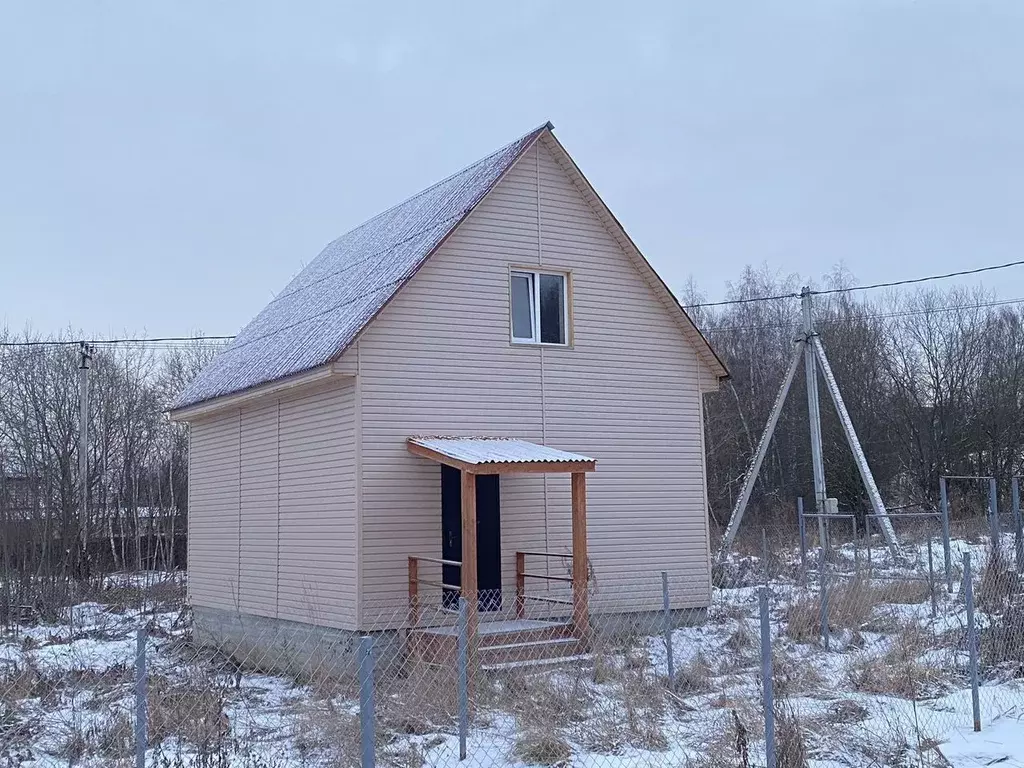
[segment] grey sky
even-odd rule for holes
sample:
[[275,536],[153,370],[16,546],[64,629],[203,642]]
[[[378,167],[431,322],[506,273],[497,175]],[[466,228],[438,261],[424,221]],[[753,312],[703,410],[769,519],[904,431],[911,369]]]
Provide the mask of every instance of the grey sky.
[[[1023,258],[1024,225],[1024,3],[799,0],[752,2],[625,3],[380,3],[378,9],[343,9],[341,3],[3,3],[0,12],[0,324],[49,332],[71,325],[89,334],[235,333],[328,240],[550,118],[563,142],[670,286],[681,288],[689,275],[714,299],[748,262],[819,275],[841,260],[864,283]],[[1024,267],[986,279],[1004,297],[1024,296]]]

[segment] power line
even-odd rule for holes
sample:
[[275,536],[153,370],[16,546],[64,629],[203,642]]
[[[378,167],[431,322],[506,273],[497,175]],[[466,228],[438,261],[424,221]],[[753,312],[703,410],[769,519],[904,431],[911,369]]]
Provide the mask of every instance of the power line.
[[1007,263],[936,275],[868,285],[818,291],[810,291],[814,295],[823,295],[906,285],[970,275],[1024,265],[1024,259]]
[[[228,341],[234,338],[234,336],[181,336],[177,337],[129,338],[89,340],[85,343],[93,345],[131,345],[150,346],[158,344],[165,344],[168,349],[176,345],[199,344],[203,342],[218,342],[206,346],[219,346],[219,342]],[[79,346],[80,340],[34,340],[32,341],[6,341],[0,342],[0,347]]]
[[[959,305],[949,305],[913,310],[904,310],[895,312],[860,315],[855,319],[883,319],[923,315],[934,313],[987,308],[1024,303],[1024,297],[973,304]],[[788,323],[779,323],[752,325],[709,327],[705,330],[711,333],[766,329],[778,329],[793,328],[800,320],[794,316],[793,321]]]
[[[860,286],[809,291],[813,295],[829,295],[907,285],[971,275],[1024,265],[1024,259],[1006,263],[947,273]],[[790,298],[800,298],[800,293],[786,293],[777,295],[728,300],[713,302],[707,302],[685,305],[684,309],[738,305],[766,301],[773,301]]]

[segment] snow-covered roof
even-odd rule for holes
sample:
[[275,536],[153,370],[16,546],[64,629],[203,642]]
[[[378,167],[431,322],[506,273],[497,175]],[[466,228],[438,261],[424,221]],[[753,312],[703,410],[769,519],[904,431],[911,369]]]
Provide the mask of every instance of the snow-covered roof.
[[515,161],[550,124],[545,124],[475,163],[375,217],[332,242],[200,372],[196,379],[180,394],[171,409],[179,409],[316,368],[337,358],[504,174]]
[[507,463],[563,463],[594,462],[594,458],[561,450],[519,439],[487,437],[410,437],[408,442],[463,463],[475,465]]

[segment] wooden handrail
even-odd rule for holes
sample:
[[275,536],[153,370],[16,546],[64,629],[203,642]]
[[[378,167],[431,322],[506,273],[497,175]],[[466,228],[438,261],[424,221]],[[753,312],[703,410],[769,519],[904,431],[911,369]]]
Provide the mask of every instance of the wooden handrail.
[[568,583],[572,584],[572,578],[565,576],[554,576],[525,572],[521,575],[526,578],[532,578],[552,581],[556,581]]
[[410,560],[414,559],[420,561],[427,562],[449,566],[461,567],[462,565],[461,561],[446,560],[446,559],[423,556],[410,556]]
[[525,617],[525,605],[527,599],[543,602],[567,605],[573,605],[573,601],[555,598],[548,598],[526,594],[526,579],[529,578],[541,580],[565,583],[573,585],[575,580],[569,576],[554,576],[526,571],[526,556],[558,558],[571,558],[572,554],[532,551],[516,551],[516,616],[521,619]]
[[572,558],[572,553],[558,553],[534,551],[522,551],[521,554],[529,556],[560,558]]
[[448,566],[462,568],[462,562],[425,556],[408,556],[408,589],[409,611],[409,624],[411,628],[418,625],[420,617],[419,590],[419,585],[440,587],[444,590],[460,592],[461,587],[419,578],[419,562],[426,562]]

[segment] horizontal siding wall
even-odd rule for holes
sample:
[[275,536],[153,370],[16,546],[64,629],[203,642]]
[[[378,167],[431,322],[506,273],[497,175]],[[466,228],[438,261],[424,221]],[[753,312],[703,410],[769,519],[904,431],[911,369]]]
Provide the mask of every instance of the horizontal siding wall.
[[193,604],[226,610],[238,610],[240,506],[240,414],[237,409],[190,425],[189,490],[189,529],[188,548],[189,594]]
[[[596,579],[595,608],[610,607],[639,579],[644,602],[631,593],[631,608],[660,605],[660,570],[672,571],[676,607],[707,606],[710,592],[700,405],[702,365],[669,311],[593,213],[546,147],[539,145],[523,158],[362,335],[358,349],[362,387],[362,572],[366,622],[405,601],[408,555],[440,555],[440,470],[436,464],[407,454],[405,438],[418,434],[515,436],[596,457],[599,469],[589,476],[589,543]],[[516,549],[570,551],[569,476],[512,475],[501,479],[502,567],[507,601],[513,593]],[[509,343],[509,265],[539,266],[573,273],[574,348],[529,347]]]
[[271,396],[191,425],[189,567],[190,594],[194,604],[254,615],[282,618],[341,628],[357,627],[357,598],[354,407],[354,379],[348,378],[283,396]]

